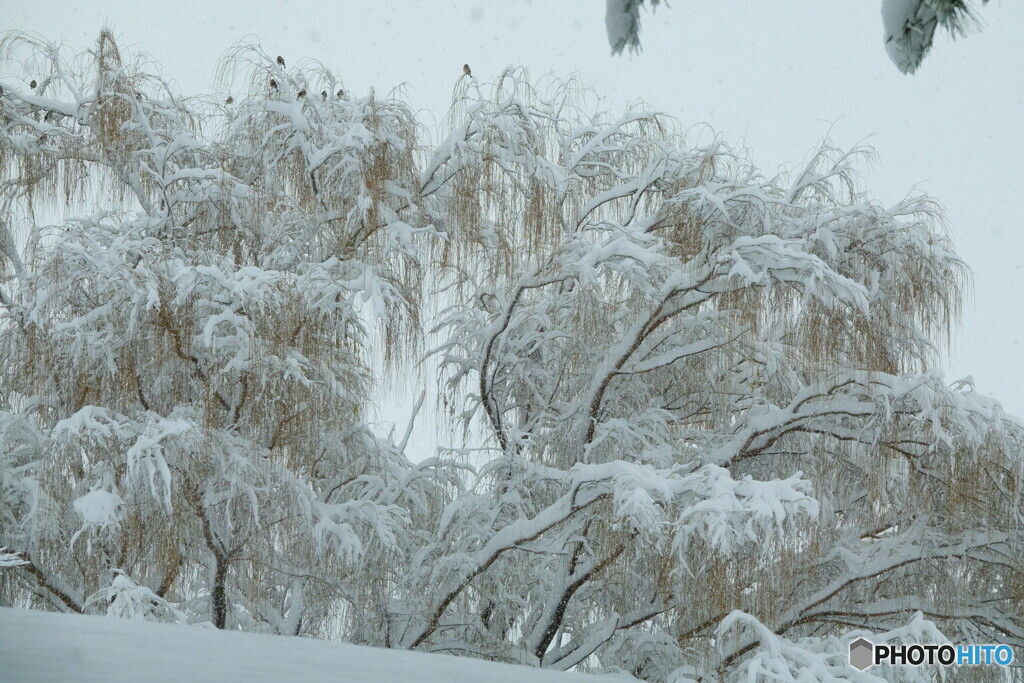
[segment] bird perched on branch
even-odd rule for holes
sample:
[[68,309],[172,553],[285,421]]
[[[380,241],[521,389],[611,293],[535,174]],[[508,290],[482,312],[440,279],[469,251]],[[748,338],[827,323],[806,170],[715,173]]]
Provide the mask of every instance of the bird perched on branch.
[[285,61],[282,56],[278,55],[276,59],[277,64],[278,64],[283,67],[285,67]]
[[230,95],[226,98],[225,103],[225,104],[229,105],[233,103],[233,97]]
[[471,69],[468,63],[463,65],[463,72],[466,76],[472,77]]
[[327,99],[328,94],[326,90],[323,90],[321,93],[322,99],[325,100]]
[[34,79],[32,79],[29,84],[29,85],[31,89],[35,89],[37,86],[37,81]]
[[306,89],[302,89],[298,92],[297,97],[300,98],[304,98],[306,95]]
[[341,88],[339,88],[336,94],[338,98],[343,98],[344,96],[344,90]]
[[271,78],[269,82],[270,88],[274,90],[277,90],[278,86],[276,79]]

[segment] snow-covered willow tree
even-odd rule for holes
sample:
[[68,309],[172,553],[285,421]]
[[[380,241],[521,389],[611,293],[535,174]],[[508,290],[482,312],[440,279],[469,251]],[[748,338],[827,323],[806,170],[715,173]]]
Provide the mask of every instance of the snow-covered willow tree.
[[[43,65],[34,84],[2,84],[0,129],[2,279],[0,296],[0,601],[12,604],[322,636],[557,668],[630,673],[646,680],[824,680],[848,674],[845,645],[852,639],[1024,643],[1020,425],[966,382],[948,386],[933,368],[957,314],[967,271],[952,251],[933,201],[914,196],[886,210],[854,183],[858,156],[825,144],[798,173],[767,179],[724,143],[691,146],[668,118],[638,107],[609,117],[575,81],[538,86],[513,69],[491,84],[460,76],[451,114],[434,147],[422,142],[409,108],[395,100],[350,96],[326,70],[291,68],[251,46],[230,51],[222,73],[234,94],[226,101],[184,97],[120,56],[106,33],[93,53],[68,62],[46,45],[9,37],[6,49]],[[466,436],[445,458],[412,465],[403,454],[404,439],[376,436],[365,422],[374,387],[421,354],[418,331],[428,318],[442,385],[440,403]]]
[[391,641],[402,645],[566,669],[623,670],[648,680],[726,678],[825,680],[848,669],[844,644],[858,632],[880,638],[1024,643],[1020,426],[966,383],[948,387],[931,368],[957,314],[966,273],[942,229],[936,204],[913,196],[888,209],[856,190],[855,163],[863,151],[842,152],[826,144],[792,177],[767,179],[723,143],[688,147],[663,117],[639,108],[618,117],[587,114],[571,82],[545,97],[514,71],[485,92],[473,86],[455,109],[456,124],[425,167],[423,189],[444,194],[448,245],[438,262],[453,300],[441,318],[439,355],[449,410],[489,449],[471,489],[447,506],[429,541],[412,559]]
[[389,99],[347,97],[328,71],[290,71],[254,47],[238,47],[225,62],[225,80],[244,83],[228,105],[187,98],[121,55],[106,31],[92,52],[67,59],[54,47],[24,36],[7,36],[0,47],[8,62],[39,65],[30,83],[4,83],[0,103],[0,436],[0,543],[6,559],[0,592],[3,603],[201,621],[224,627],[292,633],[359,634],[385,598],[392,558],[414,519],[432,506],[431,467],[410,465],[392,440],[375,436],[363,421],[372,387],[368,339],[377,334],[387,349],[409,346],[417,333],[419,274],[414,252],[418,221],[415,122],[407,106]]

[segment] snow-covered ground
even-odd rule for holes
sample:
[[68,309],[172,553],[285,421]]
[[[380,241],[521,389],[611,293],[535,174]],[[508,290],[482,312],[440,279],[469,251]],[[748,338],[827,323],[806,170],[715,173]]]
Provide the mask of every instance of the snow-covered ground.
[[534,669],[462,658],[356,646],[310,639],[213,630],[196,627],[125,621],[105,617],[69,615],[0,607],[0,681],[7,683],[111,683],[210,682],[281,683],[298,680],[304,683],[422,683],[445,682],[486,683],[595,683],[599,677]]

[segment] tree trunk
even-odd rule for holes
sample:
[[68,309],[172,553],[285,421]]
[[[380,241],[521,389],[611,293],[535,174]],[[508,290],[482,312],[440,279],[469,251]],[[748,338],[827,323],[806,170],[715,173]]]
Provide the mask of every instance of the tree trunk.
[[226,625],[227,604],[226,601],[226,591],[225,587],[228,568],[228,564],[227,559],[218,555],[216,558],[216,565],[214,581],[211,593],[212,619],[214,626],[219,629],[224,629]]

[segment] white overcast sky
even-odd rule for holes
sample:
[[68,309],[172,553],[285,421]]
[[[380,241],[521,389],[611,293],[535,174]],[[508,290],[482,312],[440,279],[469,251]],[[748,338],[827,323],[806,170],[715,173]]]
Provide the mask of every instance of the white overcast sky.
[[865,186],[888,206],[916,187],[938,198],[946,208],[956,249],[972,268],[975,282],[946,372],[949,381],[971,373],[980,391],[1001,399],[1008,413],[1024,416],[1024,324],[1017,319],[1024,307],[1024,239],[1020,222],[1024,159],[1024,3],[997,0],[980,9],[985,29],[955,43],[943,36],[916,76],[900,75],[884,52],[878,0],[672,0],[671,7],[643,13],[642,54],[611,57],[604,31],[604,0],[345,0],[334,2],[266,1],[149,2],[0,0],[0,29],[31,30],[78,50],[91,46],[104,22],[113,28],[123,49],[145,51],[184,93],[214,92],[214,68],[226,48],[247,36],[257,38],[270,54],[283,54],[291,66],[303,59],[317,59],[342,76],[349,92],[385,91],[404,83],[413,106],[442,119],[463,62],[470,63],[477,78],[489,81],[507,65],[527,66],[533,75],[577,73],[617,110],[639,98],[690,125],[707,123],[729,142],[744,144],[768,176],[781,164],[799,162],[826,133],[844,147],[865,141],[876,149],[880,160],[865,170]]

